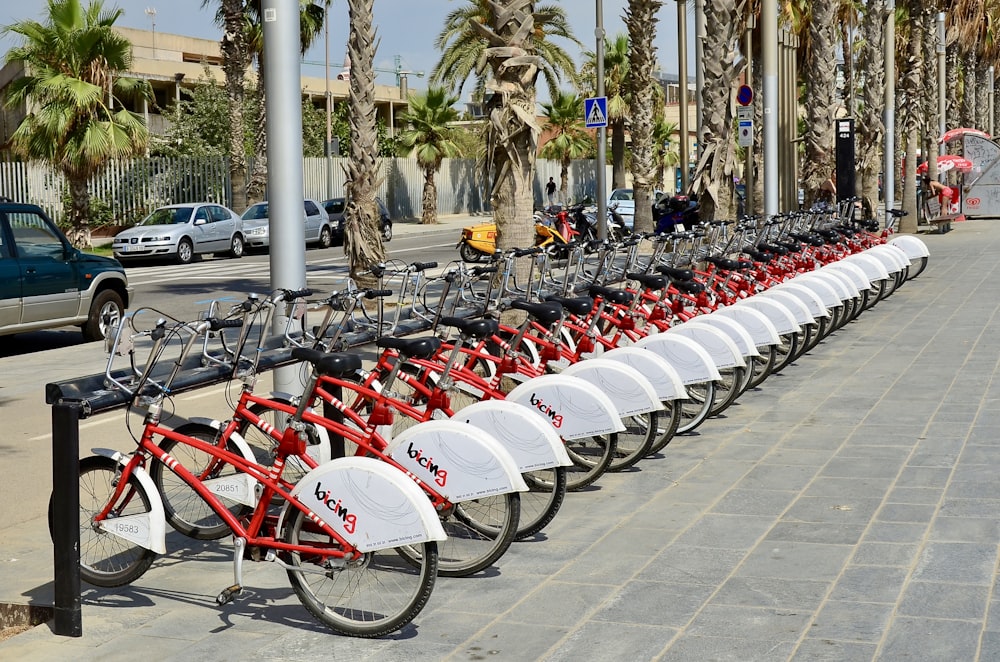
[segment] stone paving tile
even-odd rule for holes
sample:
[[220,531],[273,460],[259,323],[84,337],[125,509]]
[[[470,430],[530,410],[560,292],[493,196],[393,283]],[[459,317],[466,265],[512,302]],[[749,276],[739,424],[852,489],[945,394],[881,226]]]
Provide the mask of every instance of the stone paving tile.
[[987,544],[939,542],[930,542],[924,548],[913,574],[914,580],[938,581],[988,585],[993,583],[997,559],[997,543]]
[[812,619],[811,612],[787,608],[750,607],[709,604],[695,617],[685,631],[685,636],[689,635],[710,637],[723,635],[728,637],[792,642],[797,641]]
[[799,646],[791,658],[791,662],[871,662],[878,647],[874,644],[860,643],[818,638],[806,637]]
[[770,516],[775,517],[781,514],[797,496],[795,492],[758,489],[738,489],[729,490],[708,512],[721,514],[742,515]]
[[905,466],[895,481],[895,486],[915,487],[932,488],[937,487],[944,488],[951,477],[951,470],[948,468]]
[[743,559],[745,555],[745,551],[712,547],[700,547],[675,543],[655,558],[634,578],[638,581],[656,581],[668,583],[688,583],[718,586],[731,574]]
[[886,661],[909,659],[918,660],[975,660],[981,629],[980,624],[966,621],[940,620],[926,618],[898,617],[892,622],[878,659]]
[[803,493],[804,496],[813,497],[842,497],[847,494],[853,498],[863,498],[882,499],[892,483],[892,477],[865,478],[818,476],[807,488]]
[[930,539],[936,541],[965,542],[980,542],[986,540],[995,540],[1000,539],[1000,520],[996,519],[961,517],[937,517],[934,521],[930,534]]
[[941,502],[944,494],[944,490],[939,488],[917,487],[906,487],[895,487],[889,493],[886,500],[891,504],[915,504],[936,505]]
[[783,521],[776,522],[774,527],[769,531],[765,539],[767,542],[778,541],[786,541],[810,543],[820,543],[840,545],[856,545],[866,530],[864,524],[831,526],[827,523],[799,522]]
[[845,641],[867,642],[877,644],[883,636],[893,615],[894,605],[862,602],[852,602],[832,600],[823,605],[810,627],[808,636],[812,638]]
[[900,615],[933,618],[948,618],[966,620],[980,620],[984,618],[990,591],[988,587],[983,586],[921,581],[913,581],[907,586],[897,609]]
[[834,600],[857,602],[885,603],[890,604],[896,602],[907,579],[909,569],[902,567],[884,567],[851,565],[845,569],[842,576],[838,578],[829,598]]
[[[576,662],[580,660],[653,660],[663,649],[665,644],[676,636],[677,631],[664,627],[652,627],[619,622],[613,623],[597,621],[590,621],[576,630],[557,646],[556,651],[542,658],[547,662]],[[492,659],[486,655],[477,659]]]
[[851,560],[853,565],[864,565],[911,566],[919,553],[920,545],[916,543],[905,544],[897,543],[865,542],[857,546],[855,553]]
[[843,525],[855,525],[868,522],[874,513],[879,509],[880,501],[876,499],[863,499],[850,494],[845,494],[834,497],[818,497],[804,496],[799,498],[782,516],[782,522],[815,522],[831,524],[835,527]]
[[685,635],[671,645],[663,655],[657,659],[662,662],[689,662],[693,660],[711,660],[715,662],[770,662],[787,659],[795,646],[791,641],[741,638],[734,638],[719,636],[697,636]]
[[608,600],[602,604],[593,616],[593,620],[612,622],[652,625],[662,625],[673,628],[682,628],[694,617],[715,590],[715,586],[685,583],[681,584],[641,581],[633,581],[626,584]]
[[995,660],[1000,659],[1000,633],[991,631],[984,632],[981,638],[979,656],[979,660]]
[[[514,621],[500,620],[491,624],[462,644],[458,649],[462,651],[462,659],[531,660],[540,659],[554,646],[564,639],[571,629],[564,627],[557,627]],[[456,650],[455,647],[442,647],[442,652],[446,655]],[[399,648],[404,655],[395,659],[405,660],[406,646]]]
[[764,462],[756,466],[735,485],[742,489],[751,489],[756,488],[774,490],[785,490],[798,492],[812,481],[817,471],[816,467],[802,466],[794,466],[773,462],[770,457],[765,457]]
[[853,550],[850,545],[817,544],[785,541],[765,541],[750,553],[737,572],[737,576],[746,577],[766,577],[808,580],[833,580],[838,576]]
[[790,580],[765,577],[733,577],[726,581],[712,598],[710,604],[756,607],[780,607],[815,611],[831,586],[829,582],[802,580]]
[[935,517],[937,510],[935,505],[888,503],[880,508],[877,514],[877,519],[881,521],[902,522],[929,523]]
[[714,514],[708,513],[679,536],[676,541],[680,544],[731,549],[750,549],[756,542],[773,524],[773,518]]
[[512,622],[520,622],[561,628],[575,626],[591,612],[607,601],[615,598],[618,592],[618,586],[593,584],[565,581],[551,581],[546,583],[544,591],[539,591],[528,595],[517,604],[516,608],[506,615],[505,620]]

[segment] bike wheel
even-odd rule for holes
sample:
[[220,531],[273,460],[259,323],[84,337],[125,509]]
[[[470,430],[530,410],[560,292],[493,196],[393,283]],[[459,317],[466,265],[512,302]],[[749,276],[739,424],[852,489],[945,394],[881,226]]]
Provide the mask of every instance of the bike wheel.
[[708,417],[715,398],[715,381],[708,381],[685,386],[689,397],[681,402],[681,420],[677,429],[677,433],[685,433],[693,431],[705,421]]
[[776,359],[771,373],[777,374],[782,370],[798,356],[799,350],[799,332],[791,332],[780,336],[782,343],[776,346]]
[[[463,577],[477,573],[494,564],[510,546],[517,531],[520,508],[520,495],[516,492],[456,503],[449,512],[442,514],[441,523],[448,537],[438,545],[438,575],[443,576]],[[411,564],[417,564],[421,561],[420,551],[417,547],[402,546],[396,551]]]
[[[200,540],[216,540],[232,532],[224,520],[184,481],[161,462],[155,462],[150,468],[150,475],[161,496],[167,521],[174,529],[188,537]],[[181,465],[203,480],[214,479],[238,473],[235,467],[187,444],[164,438],[159,443],[160,448],[178,460]],[[176,427],[176,432],[217,446],[219,439],[219,431],[210,426],[194,423]],[[226,503],[225,495],[219,493],[219,497],[231,512],[236,518],[250,510],[244,505],[232,502]],[[226,441],[226,450],[239,455],[239,450],[233,442]]]
[[751,376],[748,388],[757,388],[772,372],[776,362],[777,352],[775,345],[770,345],[763,348],[757,348],[761,355],[752,357],[751,366]]
[[[432,591],[437,573],[437,543],[432,541],[420,545],[419,563],[416,567],[404,562],[392,548],[362,553],[360,558],[351,560],[296,552],[288,553],[288,578],[299,600],[313,616],[336,632],[356,637],[373,638],[390,634],[412,621],[425,605]],[[321,532],[303,512],[295,510],[284,527],[283,540],[292,545],[329,546],[336,545]]]
[[613,433],[609,435],[587,437],[582,439],[566,440],[565,444],[568,455],[573,463],[572,467],[567,467],[567,489],[571,491],[579,490],[595,482],[607,469],[613,457],[617,443],[618,433]]
[[744,381],[745,368],[735,366],[731,368],[720,369],[721,379],[715,382],[716,386],[716,394],[712,405],[710,408],[710,416],[715,416],[720,414],[728,408],[736,399],[740,395],[742,386]]
[[649,454],[649,450],[657,434],[658,422],[658,412],[652,411],[622,418],[622,422],[626,427],[625,431],[618,433],[616,448],[607,470],[614,472],[625,470],[633,466],[644,457]]
[[554,519],[564,500],[567,490],[567,468],[560,466],[523,473],[522,476],[529,488],[529,492],[521,492],[521,512],[515,540],[524,540],[538,533]]
[[658,423],[657,434],[647,453],[647,456],[653,455],[659,452],[668,445],[678,431],[678,427],[681,420],[682,410],[682,400],[668,400],[662,402],[665,408],[658,412]]
[[[109,457],[91,456],[80,461],[80,578],[90,584],[101,587],[115,587],[131,583],[146,572],[155,558],[155,552],[103,530],[94,524],[94,519],[109,503],[120,477],[120,465]],[[149,498],[136,477],[132,475],[124,492],[112,508],[109,517],[117,518],[149,512],[151,508]],[[51,527],[51,507],[50,503],[50,531]]]

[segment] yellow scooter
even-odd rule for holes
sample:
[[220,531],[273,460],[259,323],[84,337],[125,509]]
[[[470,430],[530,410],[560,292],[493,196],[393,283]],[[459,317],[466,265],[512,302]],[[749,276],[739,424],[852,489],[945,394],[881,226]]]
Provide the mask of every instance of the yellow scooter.
[[[487,223],[463,228],[460,240],[456,247],[459,249],[460,257],[467,262],[477,262],[485,257],[492,257],[496,251],[496,236],[497,232],[495,223]],[[569,219],[569,215],[565,209],[561,209],[553,215],[535,213],[535,246],[544,246],[552,244],[566,244],[579,234],[573,227]]]

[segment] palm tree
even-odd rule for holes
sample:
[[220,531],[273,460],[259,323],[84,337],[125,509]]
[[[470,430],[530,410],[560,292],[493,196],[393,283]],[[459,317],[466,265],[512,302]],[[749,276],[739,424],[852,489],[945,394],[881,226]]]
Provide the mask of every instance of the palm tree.
[[[435,46],[441,53],[441,59],[431,72],[430,80],[460,94],[469,77],[475,78],[475,92],[482,96],[492,75],[486,53],[493,44],[489,42],[489,27],[495,23],[494,4],[488,0],[468,0],[467,4],[449,13],[442,30],[435,41]],[[540,57],[538,65],[549,89],[550,97],[555,98],[559,92],[560,83],[564,80],[576,87],[578,81],[575,64],[572,58],[553,38],[564,39],[579,47],[581,43],[576,39],[568,22],[565,11],[560,5],[552,4],[535,7],[532,26],[534,50]]]
[[900,105],[900,125],[905,147],[905,166],[901,176],[903,187],[902,208],[909,213],[900,220],[900,232],[917,232],[916,164],[922,117],[920,102],[924,83],[921,73],[924,69],[923,64],[923,31],[920,16],[923,0],[906,0],[900,8],[905,21],[903,33],[909,37],[901,40],[904,45],[907,67],[901,71],[898,91],[903,101]]
[[802,73],[805,86],[804,105],[806,118],[804,139],[805,153],[802,176],[805,192],[805,202],[808,207],[813,203],[822,185],[829,177],[834,164],[834,123],[836,107],[834,100],[834,92],[836,85],[836,52],[839,39],[835,19],[837,0],[813,0],[808,11],[804,16],[806,24],[801,27],[808,32],[807,49]]
[[[246,95],[246,71],[250,61],[250,57],[244,0],[220,0],[219,12],[223,29],[223,35],[220,46],[225,83],[230,113],[231,129],[228,148],[230,183],[232,194],[231,207],[238,212],[242,212],[247,206],[247,171],[245,138],[246,130],[246,120],[244,114]],[[203,0],[203,7],[208,5],[215,0]]]
[[350,146],[349,151],[347,193],[348,200],[345,213],[344,251],[348,258],[351,277],[361,284],[374,284],[371,276],[365,273],[375,264],[385,259],[385,251],[382,243],[375,197],[379,174],[376,163],[378,151],[374,94],[374,59],[377,46],[376,35],[373,25],[373,0],[348,0],[350,28],[348,42],[348,52],[351,63],[349,87]]
[[78,0],[49,0],[45,24],[29,19],[5,27],[3,32],[21,35],[25,41],[7,52],[6,62],[24,62],[26,75],[12,82],[7,91],[7,105],[25,105],[28,114],[12,136],[11,147],[22,158],[45,160],[62,170],[69,184],[72,206],[69,218],[72,227],[68,235],[75,246],[90,246],[90,206],[89,181],[109,160],[135,156],[145,152],[149,136],[142,118],[123,107],[120,99],[152,98],[148,84],[122,75],[131,68],[132,50],[130,42],[111,28],[123,12],[119,9],[105,10],[101,0],[94,0],[84,8]]
[[[612,178],[612,188],[623,188],[625,184],[625,159],[626,127],[629,111],[629,80],[630,74],[629,37],[625,34],[617,34],[613,40],[605,39],[604,52],[605,94],[607,98],[607,118],[611,136]],[[590,83],[591,96],[596,93],[596,54],[588,51],[585,55],[583,75]]]
[[549,104],[541,104],[548,119],[545,128],[552,133],[553,137],[541,147],[540,155],[544,158],[560,161],[560,200],[568,201],[568,172],[572,160],[583,158],[591,152],[594,144],[593,139],[583,128],[584,100],[577,94],[560,92]]
[[670,181],[671,189],[667,188],[665,178],[666,169],[679,165],[679,152],[677,146],[672,144],[674,135],[678,133],[678,125],[672,122],[668,122],[661,116],[655,120],[652,134],[654,153],[654,162],[656,170],[656,176],[654,182],[654,188],[663,191],[673,190],[673,177]]
[[632,166],[634,205],[634,230],[641,232],[653,231],[651,184],[655,173],[652,142],[655,92],[657,85],[652,79],[652,73],[656,58],[656,49],[653,42],[656,31],[657,14],[662,5],[662,0],[629,0],[625,16],[631,47],[629,64],[631,95],[631,110]]
[[532,187],[537,141],[540,130],[535,121],[535,80],[544,66],[543,58],[535,45],[535,9],[533,0],[494,0],[493,5],[497,9],[489,26],[474,22],[477,32],[490,46],[483,51],[492,76],[493,94],[488,104],[486,165],[492,184],[490,199],[497,228],[497,246],[501,249],[528,246],[533,243],[533,192]]
[[418,164],[424,169],[424,183],[422,197],[422,224],[433,224],[437,223],[437,192],[434,175],[440,170],[442,159],[457,156],[459,149],[453,138],[453,129],[448,125],[459,118],[459,114],[452,106],[459,101],[457,96],[449,95],[445,88],[431,87],[423,94],[411,94],[408,101],[408,110],[399,116],[401,121],[410,125],[400,136],[400,141],[407,154],[415,154]]
[[881,171],[885,129],[883,111],[885,87],[884,68],[884,48],[886,9],[885,0],[868,0],[860,26],[861,49],[859,53],[858,68],[861,78],[859,87],[862,95],[857,124],[856,157],[863,209],[867,218],[874,218],[878,197],[878,176]]

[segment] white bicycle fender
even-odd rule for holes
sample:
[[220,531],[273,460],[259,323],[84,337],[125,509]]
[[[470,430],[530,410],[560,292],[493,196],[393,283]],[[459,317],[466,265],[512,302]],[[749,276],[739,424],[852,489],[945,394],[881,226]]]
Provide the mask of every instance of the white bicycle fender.
[[905,264],[901,263],[898,254],[888,252],[883,250],[879,250],[882,246],[871,247],[859,254],[872,257],[880,261],[885,268],[888,274],[892,275],[901,271],[910,263],[907,258]]
[[795,316],[789,308],[778,300],[765,298],[758,295],[754,295],[736,303],[733,307],[745,307],[756,310],[766,316],[773,325],[779,335],[799,332],[800,328]]
[[707,351],[719,370],[735,367],[745,367],[746,363],[740,350],[724,331],[711,325],[691,325],[687,322],[672,327],[665,331],[666,335],[680,335],[695,341]]
[[833,271],[845,275],[849,278],[860,293],[869,289],[872,284],[865,272],[858,264],[841,261],[826,265],[819,270],[822,271]]
[[566,368],[561,374],[577,377],[586,381],[606,394],[616,406],[617,412],[621,417],[663,409],[663,405],[651,383],[638,371],[622,362],[610,361],[602,357],[580,361]]
[[835,271],[821,271],[817,270],[797,277],[793,282],[800,282],[804,283],[815,282],[823,283],[828,288],[834,291],[839,300],[837,305],[846,302],[859,295],[859,293],[853,283],[845,274]]
[[[325,524],[363,552],[430,541],[443,541],[447,537],[438,516],[423,490],[408,476],[397,468],[379,460],[363,457],[339,458],[315,468],[300,479],[290,493]],[[279,531],[292,506],[287,502],[279,519]]]
[[685,385],[720,380],[721,376],[713,358],[699,343],[684,335],[678,334],[659,333],[645,337],[634,343],[636,347],[650,351],[658,355],[669,363],[677,371]]
[[658,398],[662,401],[684,399],[688,397],[686,390],[678,372],[665,360],[654,353],[634,346],[616,348],[605,352],[601,358],[621,362],[639,371],[652,385]]
[[620,432],[626,430],[614,405],[606,395],[577,377],[552,374],[539,376],[519,385],[508,394],[506,399],[527,406],[551,424],[563,439],[574,439]]
[[929,250],[926,244],[917,237],[910,235],[897,235],[888,241],[888,244],[898,247],[904,251],[911,260],[919,259],[930,256]]
[[776,288],[806,288],[818,297],[821,304],[827,310],[835,308],[842,305],[842,298],[836,289],[829,283],[827,278],[823,277],[811,277],[805,275],[794,278],[786,283],[779,284]]
[[884,280],[889,278],[889,272],[881,261],[874,256],[863,253],[859,253],[848,256],[841,261],[859,266],[864,272],[869,281],[873,284],[880,280]]
[[803,284],[796,284],[793,280],[774,287],[768,292],[777,293],[788,293],[795,297],[805,305],[810,314],[813,318],[826,317],[830,317],[830,312],[822,299],[814,290]]
[[[161,496],[149,474],[140,466],[132,472],[146,493],[150,503],[150,512],[104,519],[100,524],[101,530],[141,546],[159,554],[166,554],[165,542],[166,522]],[[129,458],[116,450],[100,448],[95,448],[91,451],[97,455],[108,457],[124,467],[128,462]]]
[[742,326],[751,336],[757,348],[780,344],[781,340],[776,327],[766,315],[758,310],[747,306],[728,306],[716,310],[706,316],[706,319],[714,317],[721,317],[734,320]]
[[795,317],[796,323],[800,325],[815,324],[815,318],[806,305],[798,298],[789,292],[776,291],[772,288],[754,296],[772,299],[781,303],[789,309]]
[[911,264],[911,260],[907,254],[899,247],[888,243],[874,246],[865,251],[869,253],[882,254],[888,256],[894,260],[899,264],[901,270],[908,268]]
[[572,464],[562,440],[552,427],[524,405],[508,400],[486,400],[471,404],[457,412],[452,419],[469,424],[491,433],[512,456],[520,473],[558,466],[568,466]]
[[742,357],[751,357],[760,355],[755,342],[749,332],[736,320],[730,317],[716,316],[712,313],[705,315],[700,315],[684,324],[706,324],[724,332],[736,346]]
[[457,502],[528,489],[515,462],[508,451],[488,432],[455,419],[425,421],[402,432],[387,445],[385,452],[414,476],[453,502]]

